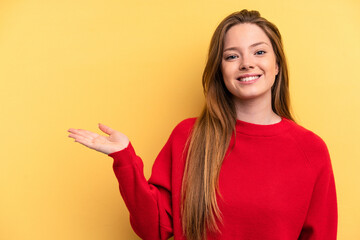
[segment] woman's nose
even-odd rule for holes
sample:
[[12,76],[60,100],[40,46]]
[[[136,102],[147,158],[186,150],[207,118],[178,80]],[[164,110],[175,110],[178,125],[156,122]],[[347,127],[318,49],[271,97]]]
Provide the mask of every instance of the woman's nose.
[[243,56],[241,60],[239,68],[242,70],[249,69],[249,68],[253,68],[254,66],[253,67],[253,62],[251,61],[251,57],[247,56]]

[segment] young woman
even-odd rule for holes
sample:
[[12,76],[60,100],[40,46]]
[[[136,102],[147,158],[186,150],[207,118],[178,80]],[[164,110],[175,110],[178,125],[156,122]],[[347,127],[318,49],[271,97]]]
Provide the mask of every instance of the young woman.
[[147,181],[143,174],[143,164],[126,136],[100,123],[99,128],[109,136],[102,136],[82,129],[69,129],[69,137],[86,146],[109,155],[114,159],[113,168],[119,183],[120,192],[130,213],[130,221],[135,232],[143,239],[167,239],[173,235],[176,240],[185,239],[192,240],[215,239],[274,240],[293,240],[297,239],[326,240],[336,239],[337,227],[337,205],[334,178],[330,159],[326,145],[318,136],[295,123],[290,112],[288,84],[288,71],[280,33],[275,25],[260,16],[257,11],[242,10],[226,17],[218,26],[211,40],[207,64],[202,79],[206,101],[205,107],[199,117],[184,120],[176,126],[154,163],[151,178]]

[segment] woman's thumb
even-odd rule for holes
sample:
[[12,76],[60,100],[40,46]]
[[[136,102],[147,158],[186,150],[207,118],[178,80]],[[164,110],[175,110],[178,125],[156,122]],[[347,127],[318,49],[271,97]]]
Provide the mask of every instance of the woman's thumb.
[[101,123],[98,124],[100,130],[107,134],[109,134],[109,135],[113,133],[115,130],[114,130],[107,126]]

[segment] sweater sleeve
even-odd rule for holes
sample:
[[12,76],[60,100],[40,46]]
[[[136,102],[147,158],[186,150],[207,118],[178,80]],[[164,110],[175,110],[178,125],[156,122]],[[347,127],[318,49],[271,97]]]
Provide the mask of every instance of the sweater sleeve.
[[300,235],[298,240],[335,240],[337,235],[337,225],[338,219],[336,191],[334,177],[329,154],[325,143],[321,140],[313,145],[313,151],[308,153],[309,159],[315,174],[315,182],[306,218]]
[[128,147],[120,151],[108,155],[114,159],[113,169],[119,184],[120,192],[129,211],[130,215],[130,222],[135,233],[143,239],[167,239],[173,235],[171,197],[171,181],[170,177],[171,169],[171,137],[167,142],[156,159],[152,171],[152,177],[156,172],[159,180],[154,184],[146,180],[143,173],[143,162],[136,154],[133,147],[130,142]]

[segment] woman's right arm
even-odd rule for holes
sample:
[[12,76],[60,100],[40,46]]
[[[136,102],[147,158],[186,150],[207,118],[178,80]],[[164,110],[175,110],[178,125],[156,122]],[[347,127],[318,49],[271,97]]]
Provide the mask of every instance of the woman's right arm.
[[[172,181],[166,177],[162,177],[162,183],[156,186],[148,183],[143,174],[143,162],[136,154],[131,144],[125,135],[110,128],[102,124],[99,124],[99,129],[110,136],[103,136],[86,130],[78,129],[69,129],[70,134],[69,137],[74,138],[76,142],[95,150],[106,154],[114,159],[113,168],[119,184],[120,192],[130,213],[130,222],[135,232],[143,239],[167,239],[173,235],[172,222],[171,195],[170,182]],[[156,159],[158,168],[161,168],[160,172],[165,171],[172,171],[167,167],[171,166],[171,145],[169,140]]]
[[143,162],[136,154],[130,142],[128,147],[121,151],[119,151],[108,155],[114,159],[113,169],[119,184],[119,190],[130,213],[130,220],[133,230],[143,239],[167,239],[173,235],[173,229],[171,199],[171,180],[168,176],[171,171],[171,158],[169,150],[169,144],[166,144],[158,156],[152,169],[163,174],[157,175],[157,178],[162,180],[156,183],[156,185],[148,183],[144,176],[143,169]]

